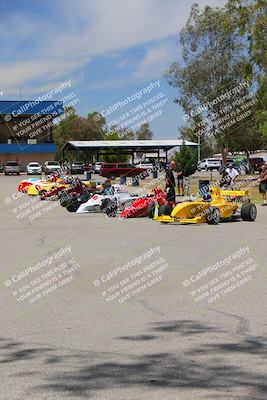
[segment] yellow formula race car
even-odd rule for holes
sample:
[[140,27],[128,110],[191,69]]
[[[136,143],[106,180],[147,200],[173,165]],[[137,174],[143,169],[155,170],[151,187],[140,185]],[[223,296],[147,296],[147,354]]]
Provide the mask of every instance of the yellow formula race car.
[[[47,181],[39,182],[28,187],[27,194],[30,196],[35,196],[42,195],[58,188],[58,192],[67,188],[78,185],[77,184],[77,180],[73,179],[62,179],[60,178],[53,182],[49,181]],[[94,185],[94,182],[88,181],[82,181],[82,184],[87,187],[90,187]]]
[[173,223],[178,222],[182,224],[197,224],[201,223],[216,224],[223,220],[227,220],[240,217],[244,221],[255,221],[257,214],[257,209],[255,204],[249,202],[248,198],[249,192],[246,190],[242,191],[226,190],[221,190],[216,187],[211,187],[210,192],[203,196],[202,200],[183,202],[176,205],[169,215],[165,215],[159,211],[159,215],[156,220],[163,223]]
[[64,180],[60,178],[59,178],[54,181],[48,180],[44,181],[40,181],[29,186],[27,190],[27,194],[30,196],[36,196],[48,191],[49,191],[59,186],[65,185],[63,186],[67,187],[70,185],[68,184],[64,184]]

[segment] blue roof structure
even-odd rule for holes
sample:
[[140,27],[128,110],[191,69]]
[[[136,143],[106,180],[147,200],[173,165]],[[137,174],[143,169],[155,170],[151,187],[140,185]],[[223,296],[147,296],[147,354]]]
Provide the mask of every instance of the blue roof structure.
[[49,101],[27,100],[24,101],[0,101],[0,115],[10,115],[13,117],[17,117],[21,115],[33,115],[37,114],[44,115],[54,115],[55,117],[64,113],[63,101]]
[[56,151],[56,145],[53,143],[41,143],[37,144],[19,143],[16,144],[14,143],[10,144],[0,144],[0,154],[6,153],[4,154],[11,153],[9,154],[20,153],[55,153]]

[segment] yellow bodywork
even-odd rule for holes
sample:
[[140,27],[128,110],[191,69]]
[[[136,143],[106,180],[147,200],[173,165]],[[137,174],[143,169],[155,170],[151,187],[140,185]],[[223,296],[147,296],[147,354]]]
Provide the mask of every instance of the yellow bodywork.
[[176,205],[172,212],[170,216],[164,215],[158,217],[157,220],[163,223],[171,223],[178,222],[182,224],[194,224],[203,223],[207,222],[207,211],[211,206],[217,207],[220,211],[220,215],[221,219],[224,219],[232,217],[239,207],[237,203],[232,200],[248,196],[248,191],[229,191],[221,190],[216,187],[210,188],[210,192],[212,199],[209,203],[203,200],[199,200],[191,202],[183,202]]
[[[49,191],[59,186],[62,186],[62,183],[55,183],[57,182],[51,183],[47,183],[43,182],[45,183],[33,184],[28,188],[27,193],[30,196],[34,196],[39,195],[40,191],[45,190],[45,191]],[[65,185],[64,186],[68,187],[71,185]]]
[[[63,187],[68,188],[72,185],[70,184],[64,184],[64,180],[59,180],[61,181],[53,182],[54,183],[48,182],[43,182],[35,184],[33,184],[28,188],[27,193],[30,196],[35,196],[39,195],[40,192],[46,190],[44,191],[49,191],[61,186],[65,186]],[[95,182],[87,181],[83,181],[83,184],[88,187],[92,187],[95,186]]]

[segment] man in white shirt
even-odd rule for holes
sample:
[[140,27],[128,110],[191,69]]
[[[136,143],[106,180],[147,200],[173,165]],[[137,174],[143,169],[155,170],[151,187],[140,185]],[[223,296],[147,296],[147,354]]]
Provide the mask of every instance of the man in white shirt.
[[227,169],[226,170],[226,174],[227,172],[231,179],[230,187],[231,189],[232,190],[236,179],[239,174],[237,170],[235,168],[234,169],[232,164],[231,163]]

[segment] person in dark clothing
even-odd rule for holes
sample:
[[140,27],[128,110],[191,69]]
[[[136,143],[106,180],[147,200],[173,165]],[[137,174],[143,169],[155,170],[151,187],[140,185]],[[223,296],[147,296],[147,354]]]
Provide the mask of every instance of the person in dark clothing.
[[176,165],[175,161],[171,161],[169,165],[169,168],[166,173],[165,182],[167,197],[167,199],[173,207],[175,204],[175,178],[174,173],[176,169]]
[[178,167],[177,175],[178,185],[178,194],[180,197],[180,195],[184,196],[184,170],[182,164],[179,164]]

